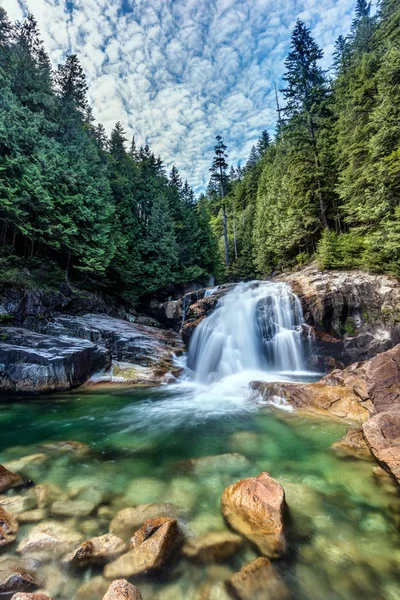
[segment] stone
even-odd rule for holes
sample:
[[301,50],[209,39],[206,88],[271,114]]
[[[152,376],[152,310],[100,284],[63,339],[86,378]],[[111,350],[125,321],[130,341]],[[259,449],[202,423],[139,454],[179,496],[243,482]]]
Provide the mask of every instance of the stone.
[[133,577],[161,567],[168,561],[180,542],[181,537],[176,520],[165,517],[147,520],[141,529],[135,534],[131,540],[131,544],[132,550],[107,565],[104,570],[104,576],[109,579],[120,577]]
[[18,592],[31,592],[38,588],[33,576],[24,569],[18,567],[14,568],[10,566],[2,565],[0,567],[0,596],[4,596],[5,598],[9,598],[11,594],[14,594]]
[[4,492],[11,488],[21,485],[23,481],[22,477],[18,474],[11,472],[6,468],[2,465],[0,465],[0,493]]
[[17,535],[18,529],[18,523],[16,519],[12,514],[7,511],[2,507],[0,507],[0,547],[2,547],[9,544],[15,540]]
[[227,584],[227,588],[233,596],[239,600],[285,600],[289,598],[289,591],[278,576],[268,558],[260,557],[244,566],[241,570],[234,574]]
[[118,579],[111,583],[103,599],[104,600],[142,600],[141,594],[138,588],[134,586],[124,579]]
[[398,413],[393,411],[380,413],[374,416],[363,425],[363,432],[368,445],[372,453],[380,464],[394,476],[399,484],[400,482],[400,406]]
[[130,483],[125,493],[124,499],[130,504],[147,504],[156,503],[163,499],[167,487],[165,483],[155,478],[145,477],[147,478],[137,478]]
[[171,504],[145,504],[134,507],[130,507],[120,510],[111,521],[109,529],[110,532],[122,538],[123,540],[128,541],[134,532],[135,532],[149,519],[165,516],[172,518],[176,518],[177,514],[177,510],[175,506]]
[[103,565],[114,560],[124,553],[128,552],[128,545],[120,538],[112,534],[107,534],[93,538],[85,542],[72,552],[67,561],[79,566],[96,565]]
[[76,600],[98,600],[104,596],[109,587],[110,583],[104,577],[100,576],[96,576],[83,583],[78,589],[76,595]]
[[234,473],[250,467],[251,465],[250,461],[244,456],[237,453],[229,453],[225,454],[188,459],[177,464],[177,468],[181,471],[188,471],[193,473],[194,475],[199,476],[210,473]]
[[48,453],[54,453],[58,454],[71,453],[80,457],[86,456],[90,455],[92,451],[89,445],[81,442],[75,441],[68,440],[64,441],[54,441],[40,444],[38,448],[43,450]]
[[221,502],[221,507],[223,515],[231,527],[256,545],[262,553],[270,558],[276,558],[284,554],[286,547],[284,535],[284,515],[286,507],[285,494],[282,486],[267,473],[262,473],[257,477],[243,479],[225,489]]
[[13,595],[11,600],[52,600],[50,597],[44,594],[40,593],[32,593],[34,594],[26,593],[18,593]]
[[24,555],[29,555],[39,559],[46,560],[51,558],[58,557],[72,551],[72,549],[82,542],[82,535],[63,523],[49,520],[39,524],[31,529],[25,538],[23,538],[16,551]]
[[2,330],[7,340],[0,342],[0,363],[2,367],[0,375],[0,391],[8,393],[28,393],[35,394],[69,390],[83,384],[95,373],[109,368],[111,363],[109,351],[105,348],[83,339],[42,335],[22,328],[12,327],[3,327]]
[[47,511],[44,509],[35,509],[27,511],[17,514],[17,521],[22,524],[25,523],[31,523],[38,522],[42,521],[46,519],[48,515]]
[[47,484],[39,484],[34,487],[33,491],[36,497],[37,505],[40,509],[46,508],[52,504],[63,495],[62,491],[58,487],[53,484],[45,483]]
[[238,552],[242,544],[242,538],[228,531],[215,531],[206,533],[199,537],[188,539],[185,543],[182,550],[184,556],[204,563],[221,561],[230,557]]
[[23,496],[22,495],[10,496],[0,496],[0,506],[13,513],[16,514],[22,513],[36,507],[36,498],[34,494],[27,494]]
[[5,463],[5,468],[18,473],[22,473],[28,469],[29,473],[29,467],[33,465],[42,465],[47,461],[49,457],[45,454],[41,453],[36,453],[38,454],[34,454],[22,457],[22,458]]
[[331,447],[334,452],[340,457],[349,458],[357,458],[363,460],[370,460],[373,458],[368,446],[363,435],[363,432],[361,428],[350,428],[342,439],[334,443]]
[[97,505],[89,501],[81,500],[65,500],[59,500],[52,504],[50,510],[52,514],[56,516],[75,517],[86,517],[95,511]]

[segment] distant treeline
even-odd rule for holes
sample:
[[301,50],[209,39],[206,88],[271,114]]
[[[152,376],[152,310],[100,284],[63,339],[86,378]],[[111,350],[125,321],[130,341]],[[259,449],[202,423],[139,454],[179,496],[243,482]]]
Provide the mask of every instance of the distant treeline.
[[[323,54],[303,22],[298,21],[293,32],[290,51],[285,64],[283,100],[274,141],[264,132],[244,168],[232,168],[224,173],[225,200],[229,235],[230,275],[235,278],[262,277],[274,271],[303,264],[316,256],[322,268],[362,268],[400,275],[400,0],[380,0],[377,15],[372,16],[370,2],[358,0],[351,30],[347,37],[341,36],[336,42],[333,66],[328,72],[319,67]],[[202,201],[209,203],[213,227],[223,249],[222,212],[219,183],[214,176]]]
[[116,124],[109,139],[102,125],[96,125],[87,99],[88,86],[77,56],[72,54],[54,72],[42,43],[35,19],[31,14],[22,22],[11,24],[4,9],[0,8],[0,280],[19,273],[23,267],[43,281],[56,282],[65,276],[84,285],[102,288],[130,300],[169,284],[193,281],[206,282],[211,274],[220,272],[220,257],[217,240],[211,228],[207,201],[195,202],[194,194],[187,182],[183,183],[176,168],[167,176],[160,158],[155,156],[148,146],[137,148],[133,139],[128,149],[126,135],[120,123]]

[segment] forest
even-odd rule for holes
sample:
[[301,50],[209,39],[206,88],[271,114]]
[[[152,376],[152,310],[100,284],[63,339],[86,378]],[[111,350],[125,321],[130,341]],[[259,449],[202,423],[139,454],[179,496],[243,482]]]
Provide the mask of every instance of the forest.
[[4,9],[0,8],[0,267],[2,280],[32,277],[43,285],[53,285],[65,278],[90,289],[99,289],[131,301],[171,284],[207,283],[213,274],[219,281],[258,278],[317,259],[321,268],[358,268],[400,275],[400,0],[381,0],[376,15],[367,0],[357,0],[351,31],[335,42],[334,64],[326,72],[321,66],[322,52],[305,23],[297,20],[285,66],[274,138],[264,129],[244,166],[228,166],[229,152],[218,135],[214,159],[210,158],[210,184],[198,199],[187,181],[183,182],[175,166],[168,175],[162,161],[148,146],[136,147],[135,139],[128,140],[121,123],[117,122],[109,137],[101,124],[96,124],[88,100],[88,85],[77,55],[71,55],[53,70],[33,14],[22,22],[11,23]]

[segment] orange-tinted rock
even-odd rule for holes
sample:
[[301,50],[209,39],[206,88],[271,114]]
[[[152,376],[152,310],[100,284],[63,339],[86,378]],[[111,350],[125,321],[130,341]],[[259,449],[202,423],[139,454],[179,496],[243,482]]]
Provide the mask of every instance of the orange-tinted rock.
[[19,592],[30,592],[38,588],[35,580],[32,575],[23,569],[18,567],[14,568],[7,566],[3,569],[0,569],[0,597],[8,598],[12,594]]
[[143,600],[139,589],[128,582],[124,579],[118,579],[111,583],[103,599],[104,600]]
[[4,546],[14,541],[16,537],[18,530],[18,523],[15,517],[10,513],[0,506],[0,547]]
[[227,588],[233,596],[239,600],[286,600],[289,596],[288,590],[278,576],[269,560],[264,557],[260,557],[243,567],[239,572],[235,573],[227,583]]
[[391,472],[400,484],[400,412],[391,411],[377,414],[366,422],[363,427],[364,436],[371,451],[379,463],[386,469]]
[[113,561],[128,550],[127,544],[120,538],[112,534],[106,534],[102,536],[95,537],[90,540],[86,541],[75,551],[68,557],[68,561],[80,566],[95,565],[102,565]]
[[180,533],[178,527],[177,520],[165,517],[155,519],[149,519],[143,526],[131,539],[131,550],[106,566],[104,570],[104,574],[106,578],[111,579],[118,577],[132,577],[163,566],[168,560],[177,546],[180,540]]
[[261,473],[258,477],[241,480],[225,489],[222,497],[221,506],[223,515],[233,529],[237,531],[255,544],[263,554],[271,558],[279,557],[285,552],[284,525],[284,515],[286,506],[284,490],[280,484],[267,473]]
[[349,457],[357,458],[363,460],[371,460],[373,457],[364,437],[363,432],[361,428],[353,428],[348,430],[345,436],[340,440],[332,444],[331,448],[337,455],[344,458]]
[[109,531],[127,541],[148,519],[152,519],[164,516],[175,518],[177,515],[177,509],[173,504],[165,503],[159,504],[142,504],[134,507],[130,507],[120,510],[111,521]]
[[23,481],[21,476],[8,470],[4,466],[0,465],[0,494],[7,490],[17,485],[22,484]]

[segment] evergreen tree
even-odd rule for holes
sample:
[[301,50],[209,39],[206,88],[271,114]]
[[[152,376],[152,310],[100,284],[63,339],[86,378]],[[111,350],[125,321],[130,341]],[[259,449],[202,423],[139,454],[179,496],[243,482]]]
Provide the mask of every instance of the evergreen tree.
[[230,262],[227,221],[227,213],[225,199],[225,190],[227,181],[226,170],[228,166],[226,160],[227,156],[226,151],[227,148],[221,137],[218,134],[216,138],[217,142],[214,148],[214,159],[210,169],[213,181],[218,181],[220,188],[220,193],[223,222],[223,235],[224,239],[225,261],[226,266],[229,266]]

